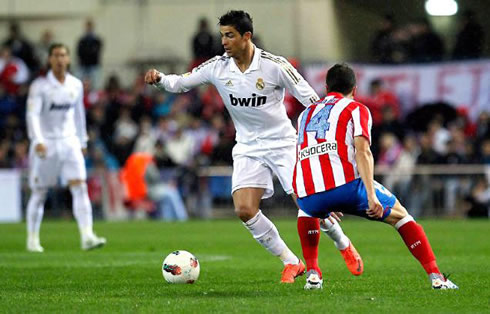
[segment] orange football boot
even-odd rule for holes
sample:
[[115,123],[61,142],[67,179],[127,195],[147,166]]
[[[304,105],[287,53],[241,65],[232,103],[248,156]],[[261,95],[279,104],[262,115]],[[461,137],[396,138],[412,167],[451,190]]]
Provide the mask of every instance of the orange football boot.
[[352,274],[356,276],[362,275],[363,271],[363,262],[361,257],[353,245],[351,241],[349,245],[346,249],[340,251],[343,257],[347,267]]
[[299,259],[299,264],[286,264],[284,268],[281,277],[281,283],[294,283],[296,277],[303,275],[305,271],[305,267],[304,263],[300,260]]

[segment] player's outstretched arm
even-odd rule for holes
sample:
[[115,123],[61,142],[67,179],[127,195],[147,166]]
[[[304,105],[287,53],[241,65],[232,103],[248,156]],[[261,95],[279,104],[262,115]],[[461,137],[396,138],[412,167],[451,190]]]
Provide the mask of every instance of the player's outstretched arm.
[[166,75],[154,69],[148,70],[145,75],[145,82],[155,86],[158,88],[174,93],[181,93],[186,92],[197,86],[208,83],[212,83],[213,73],[214,67],[220,58],[218,56],[207,61],[195,68],[190,72],[181,75],[169,74],[171,75]]
[[367,194],[369,206],[367,213],[369,217],[376,218],[381,218],[383,215],[383,208],[376,195],[374,185],[374,159],[371,151],[369,145],[369,141],[365,137],[361,136],[356,136],[354,139],[355,153],[355,157],[360,176],[365,186]]

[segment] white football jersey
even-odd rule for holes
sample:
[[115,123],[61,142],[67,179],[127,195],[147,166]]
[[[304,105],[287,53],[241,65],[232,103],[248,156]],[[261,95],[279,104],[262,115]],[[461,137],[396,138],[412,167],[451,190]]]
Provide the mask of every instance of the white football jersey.
[[29,139],[35,143],[44,143],[45,139],[62,139],[76,136],[80,140],[81,147],[86,147],[87,138],[86,129],[86,120],[83,99],[83,86],[81,81],[67,72],[64,83],[60,83],[55,77],[51,70],[45,77],[40,77],[33,81],[30,87],[27,102],[27,111],[26,115]]
[[240,143],[249,143],[259,140],[277,140],[286,139],[295,141],[296,132],[287,116],[286,109],[283,103],[285,88],[305,106],[310,104],[319,99],[316,93],[290,63],[285,58],[273,55],[254,46],[254,54],[253,59],[248,69],[242,73],[237,66],[232,58],[225,55],[215,57],[203,63],[188,73],[181,75],[162,75],[162,79],[155,85],[170,92],[178,93],[185,92],[201,84],[212,84],[216,87],[224,102],[230,114],[236,129],[236,141]]

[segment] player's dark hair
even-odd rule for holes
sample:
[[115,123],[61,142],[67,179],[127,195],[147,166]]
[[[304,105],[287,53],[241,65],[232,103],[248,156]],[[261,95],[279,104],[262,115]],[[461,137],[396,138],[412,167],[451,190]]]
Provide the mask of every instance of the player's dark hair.
[[[49,63],[49,58],[52,54],[54,50],[60,48],[64,48],[69,56],[70,52],[69,48],[64,44],[62,43],[52,43],[49,47],[48,52],[49,52],[48,56],[48,60],[46,60],[46,70],[50,70],[51,68],[50,61]],[[70,70],[70,64],[68,64],[67,70]]]
[[353,90],[356,85],[356,79],[354,71],[345,63],[340,64],[336,64],[329,69],[327,73],[326,78],[327,92],[338,92],[345,95],[349,94]]
[[219,18],[219,26],[233,26],[242,36],[247,32],[253,33],[253,23],[252,19],[248,13],[244,11],[240,10],[231,10],[226,13]]
[[69,48],[64,44],[62,43],[54,43],[49,46],[49,56],[51,56],[54,50],[60,48],[64,48],[67,52],[69,56],[70,53]]

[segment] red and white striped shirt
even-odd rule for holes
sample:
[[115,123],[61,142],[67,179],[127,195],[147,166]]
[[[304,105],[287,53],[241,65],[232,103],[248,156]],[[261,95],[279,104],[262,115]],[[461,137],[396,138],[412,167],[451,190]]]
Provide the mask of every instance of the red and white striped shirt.
[[298,117],[297,161],[293,176],[293,187],[297,197],[303,197],[335,188],[359,178],[359,174],[355,159],[354,136],[364,136],[371,144],[371,134],[372,118],[368,108],[364,105],[338,93],[329,93],[325,98],[312,104]]

